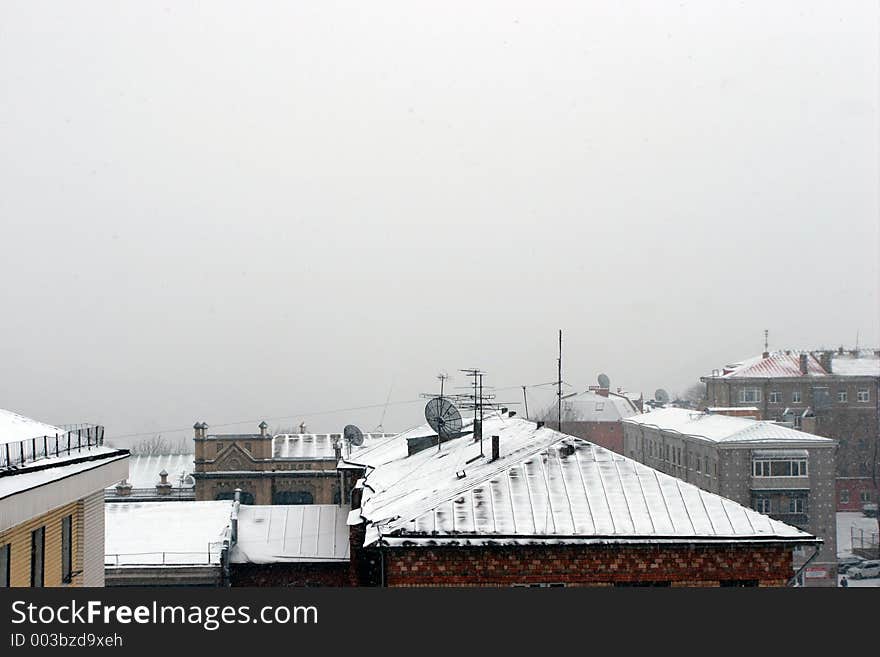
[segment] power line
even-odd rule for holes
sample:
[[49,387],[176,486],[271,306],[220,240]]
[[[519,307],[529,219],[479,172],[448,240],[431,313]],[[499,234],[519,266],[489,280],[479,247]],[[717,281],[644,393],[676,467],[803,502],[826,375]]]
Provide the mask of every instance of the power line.
[[[293,419],[310,417],[362,410],[367,410],[412,404],[423,401],[423,399],[417,399],[394,401],[387,401],[382,403],[353,407],[334,409],[304,413],[296,413],[284,416],[243,420],[209,425],[213,428],[227,427],[246,424],[255,424],[261,421],[272,422]],[[146,436],[154,436],[158,434],[175,433],[190,431],[191,427],[187,427],[121,434],[107,435],[108,440]],[[494,390],[509,390],[527,388],[537,388],[552,385],[557,385],[557,381],[523,386],[519,385],[496,388]]]

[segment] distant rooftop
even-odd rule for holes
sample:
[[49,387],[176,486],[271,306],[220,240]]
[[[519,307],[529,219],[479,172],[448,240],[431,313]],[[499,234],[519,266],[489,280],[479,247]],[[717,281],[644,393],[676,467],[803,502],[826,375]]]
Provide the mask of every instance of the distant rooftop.
[[865,350],[840,350],[801,351],[793,350],[766,352],[766,356],[762,354],[728,364],[712,373],[710,377],[733,379],[742,378],[799,378],[805,376],[801,369],[801,356],[805,355],[807,368],[806,377],[849,376],[880,376],[880,351],[871,349]]
[[871,376],[876,377],[880,376],[880,356],[875,350],[862,350],[855,353],[850,352],[836,353],[832,356],[832,370],[833,374],[848,376]]
[[631,399],[621,394],[610,393],[606,396],[593,391],[587,391],[563,400],[563,422],[616,422],[640,412]]
[[[168,473],[167,481],[175,490],[181,486],[181,475],[183,475],[183,488],[190,488],[195,485],[191,477],[194,470],[194,456],[191,452],[187,454],[140,455],[131,455],[129,461],[129,473],[127,481],[134,489],[143,489],[154,488],[160,480],[160,474],[163,470]],[[115,489],[116,484],[109,488],[109,490]]]
[[623,420],[627,424],[647,426],[720,443],[808,443],[820,446],[836,444],[834,440],[800,431],[767,421],[761,421],[748,418],[676,408],[664,408]]
[[[327,433],[323,434],[307,433],[297,433],[293,434],[278,434],[273,437],[273,457],[283,459],[304,459],[331,460],[335,458],[334,445],[342,439],[342,433]],[[362,446],[351,446],[352,451],[365,448],[385,438],[395,435],[386,433],[364,433],[364,442]],[[343,456],[348,453],[349,448],[348,444],[342,443]]]
[[337,505],[296,505],[250,506],[240,505],[238,512],[238,541],[231,551],[230,560],[234,563],[324,562],[349,560],[349,533],[347,524],[348,508]]

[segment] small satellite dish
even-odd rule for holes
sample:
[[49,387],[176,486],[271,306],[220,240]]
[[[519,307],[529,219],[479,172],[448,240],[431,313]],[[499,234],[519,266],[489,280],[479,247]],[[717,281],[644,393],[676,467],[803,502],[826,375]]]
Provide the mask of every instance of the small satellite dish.
[[343,439],[350,445],[359,446],[363,444],[364,438],[362,431],[356,425],[346,425],[343,432]]
[[447,399],[442,397],[437,397],[430,400],[425,407],[425,418],[431,427],[441,439],[448,439],[457,436],[461,429],[462,425],[462,420],[461,415],[457,408]]
[[600,373],[598,376],[598,381],[600,388],[605,389],[610,389],[610,379],[605,373]]
[[669,395],[667,391],[661,388],[655,391],[655,399],[656,401],[664,404],[669,402]]

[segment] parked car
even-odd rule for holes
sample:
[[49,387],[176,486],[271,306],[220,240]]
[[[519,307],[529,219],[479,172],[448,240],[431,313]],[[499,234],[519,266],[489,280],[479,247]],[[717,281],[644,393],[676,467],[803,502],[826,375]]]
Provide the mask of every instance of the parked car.
[[843,574],[847,573],[854,567],[859,565],[865,561],[862,557],[853,555],[839,559],[838,562],[838,573]]
[[860,565],[851,567],[847,573],[848,576],[854,579],[859,579],[880,577],[880,560],[873,560],[869,561],[863,561]]
[[864,516],[871,517],[877,517],[878,513],[878,503],[866,503],[862,505],[862,512]]

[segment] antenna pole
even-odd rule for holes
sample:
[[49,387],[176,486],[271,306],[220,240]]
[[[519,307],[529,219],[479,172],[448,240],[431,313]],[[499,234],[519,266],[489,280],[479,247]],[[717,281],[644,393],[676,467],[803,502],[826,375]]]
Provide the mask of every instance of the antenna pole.
[[526,386],[522,386],[524,402],[525,412],[525,418],[528,419],[529,417],[528,409],[527,400]]
[[559,346],[558,369],[557,391],[558,401],[557,407],[558,425],[558,430],[562,433],[562,425],[561,421],[562,409],[562,331],[560,328],[559,333]]
[[[444,384],[447,377],[446,373],[442,373],[437,376],[441,380],[440,401],[438,408],[442,413],[443,405]],[[441,451],[442,438],[441,434],[442,432],[438,431],[438,452]],[[437,422],[441,422],[445,421],[441,417]]]
[[[477,397],[479,406],[480,428],[480,455],[484,457],[483,446],[483,398],[483,387],[482,383],[483,373],[478,373],[479,381],[479,396]],[[475,385],[476,383],[476,376],[475,378]]]
[[768,346],[769,345],[768,340],[768,336],[769,332],[766,328],[764,331],[764,351],[767,352],[769,351]]

